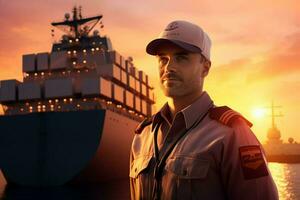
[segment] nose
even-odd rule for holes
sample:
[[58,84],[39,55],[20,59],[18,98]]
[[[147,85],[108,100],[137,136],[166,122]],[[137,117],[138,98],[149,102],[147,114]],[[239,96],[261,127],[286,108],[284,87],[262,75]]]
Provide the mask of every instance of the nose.
[[166,65],[165,66],[165,72],[175,72],[176,70],[176,64],[173,58],[171,57],[169,57],[169,59]]

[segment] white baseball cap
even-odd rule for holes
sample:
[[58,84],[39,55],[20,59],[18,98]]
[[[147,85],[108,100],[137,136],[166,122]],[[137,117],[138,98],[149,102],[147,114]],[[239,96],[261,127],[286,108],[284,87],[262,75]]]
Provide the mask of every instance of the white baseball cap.
[[202,28],[192,23],[186,21],[178,20],[170,23],[166,27],[163,32],[161,32],[158,38],[153,40],[148,44],[146,48],[146,52],[151,55],[157,55],[157,51],[159,47],[162,43],[170,42],[175,44],[188,51],[201,53],[206,59],[210,61],[210,57],[211,41],[208,35],[204,32]]

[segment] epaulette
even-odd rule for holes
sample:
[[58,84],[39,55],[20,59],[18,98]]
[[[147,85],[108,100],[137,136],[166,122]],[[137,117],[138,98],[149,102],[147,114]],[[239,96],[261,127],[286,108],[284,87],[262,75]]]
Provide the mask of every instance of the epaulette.
[[222,106],[220,107],[215,107],[210,109],[209,114],[210,118],[214,119],[227,126],[233,127],[232,126],[234,121],[238,119],[241,119],[246,122],[249,127],[252,127],[253,124],[245,118],[239,113],[226,106]]
[[137,127],[135,131],[136,134],[141,134],[145,127],[151,124],[152,122],[153,117],[149,117],[151,118],[145,118]]

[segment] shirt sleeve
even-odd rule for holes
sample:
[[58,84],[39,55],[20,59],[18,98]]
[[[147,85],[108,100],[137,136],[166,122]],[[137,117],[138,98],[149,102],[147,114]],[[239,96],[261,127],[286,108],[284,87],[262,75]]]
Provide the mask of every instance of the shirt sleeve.
[[223,184],[225,188],[228,199],[235,200],[278,200],[278,192],[269,170],[263,150],[261,145],[247,124],[242,120],[237,120],[232,127],[232,132],[227,135],[223,143],[223,148],[221,164],[221,175]]

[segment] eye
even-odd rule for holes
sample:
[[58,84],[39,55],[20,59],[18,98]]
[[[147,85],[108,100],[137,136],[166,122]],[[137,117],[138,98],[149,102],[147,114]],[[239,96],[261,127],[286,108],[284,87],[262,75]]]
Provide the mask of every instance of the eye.
[[169,59],[168,57],[160,56],[158,59],[159,65],[162,66],[166,65],[168,63]]
[[187,55],[177,55],[176,57],[176,61],[179,62],[183,61],[188,60],[188,59]]

